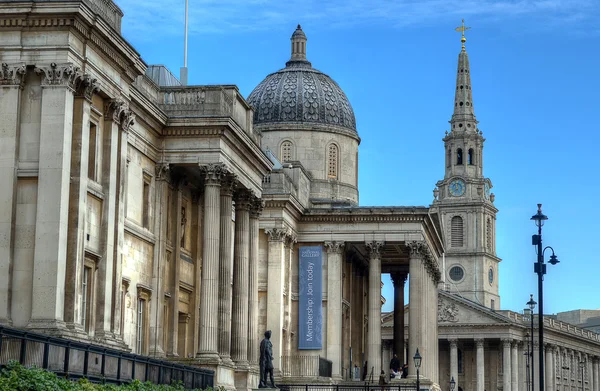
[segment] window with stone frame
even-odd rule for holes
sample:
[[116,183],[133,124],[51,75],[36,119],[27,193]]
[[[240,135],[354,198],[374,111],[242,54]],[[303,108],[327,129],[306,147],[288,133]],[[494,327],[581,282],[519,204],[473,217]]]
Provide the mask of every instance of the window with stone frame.
[[150,224],[151,224],[150,220],[151,198],[151,185],[152,177],[147,172],[143,172],[143,192],[142,197],[143,195],[142,206],[142,226],[147,229],[150,229]]
[[142,355],[146,355],[148,352],[149,328],[149,306],[151,295],[151,290],[138,284],[137,291],[138,297],[137,301],[136,334],[136,353]]
[[463,247],[463,221],[462,217],[458,216],[454,216],[451,220],[451,247]]
[[328,168],[328,178],[333,179],[338,179],[338,158],[339,160],[338,146],[334,144],[330,144],[328,147],[328,158],[327,162]]
[[486,223],[486,244],[488,249],[491,250],[492,250],[493,242],[492,237],[493,239],[492,232],[492,227],[491,220],[488,216]]
[[281,154],[280,154],[282,163],[283,162],[287,162],[292,160],[292,142],[290,141],[284,141],[281,145]]
[[99,145],[98,140],[98,126],[94,123],[90,123],[89,128],[89,137],[88,160],[88,178],[94,181],[98,182],[98,157],[99,153],[98,148]]
[[96,264],[95,260],[86,256],[84,263],[82,280],[81,311],[82,316],[81,323],[86,332],[90,332],[92,328],[93,322],[94,298],[94,288]]
[[468,150],[468,165],[474,165],[474,151],[472,148]]
[[462,165],[463,163],[463,151],[460,147],[459,149],[458,147],[456,155],[457,159],[457,165]]

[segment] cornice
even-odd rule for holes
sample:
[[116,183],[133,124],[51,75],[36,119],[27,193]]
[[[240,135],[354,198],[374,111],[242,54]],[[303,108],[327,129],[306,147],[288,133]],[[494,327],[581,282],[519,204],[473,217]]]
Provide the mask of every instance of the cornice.
[[198,137],[207,136],[211,137],[218,136],[222,136],[226,130],[223,128],[217,128],[213,127],[209,128],[185,128],[171,127],[167,127],[162,130],[162,135],[170,137]]
[[292,122],[288,123],[284,122],[278,122],[276,123],[268,123],[258,124],[254,126],[255,130],[261,132],[277,132],[275,131],[283,132],[290,131],[294,132],[301,131],[318,132],[331,133],[346,136],[355,140],[360,144],[361,139],[357,132],[349,130],[343,127],[329,124],[300,124],[296,122]]

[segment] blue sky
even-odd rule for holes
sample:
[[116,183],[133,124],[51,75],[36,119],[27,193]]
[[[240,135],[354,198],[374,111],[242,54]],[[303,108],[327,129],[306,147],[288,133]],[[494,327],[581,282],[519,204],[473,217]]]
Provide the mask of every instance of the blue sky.
[[[501,308],[522,311],[532,292],[537,299],[537,277],[533,272],[535,252],[530,239],[536,228],[530,220],[540,202],[549,219],[543,229],[544,244],[554,247],[561,263],[549,267],[545,280],[545,313],[553,313],[579,308],[600,309],[598,232],[592,207],[600,194],[599,126],[600,92],[600,2],[596,0],[287,0],[190,0],[189,84],[236,84],[245,97],[266,75],[283,67],[290,56],[289,38],[299,22],[308,36],[307,55],[313,66],[334,78],[353,104],[360,136],[359,184],[361,205],[430,205],[434,183],[444,175],[444,153],[442,139],[451,117],[460,34],[454,31],[464,17],[468,30],[466,47],[470,57],[473,95],[479,126],[486,140],[484,151],[484,174],[492,180],[498,213],[497,228],[497,253],[500,258]],[[123,34],[149,64],[165,64],[177,75],[183,60],[183,0],[115,0],[124,11]],[[384,311],[392,308],[391,282],[386,277],[383,294],[388,298]]]

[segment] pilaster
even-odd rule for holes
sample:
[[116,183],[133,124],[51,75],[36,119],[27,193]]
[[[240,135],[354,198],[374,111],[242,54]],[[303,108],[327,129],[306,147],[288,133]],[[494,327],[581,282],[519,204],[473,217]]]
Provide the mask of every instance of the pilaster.
[[69,194],[71,167],[71,150],[74,104],[73,83],[78,70],[71,64],[58,64],[53,63],[47,66],[37,66],[35,72],[42,75],[42,87],[41,129],[38,180],[38,196],[37,204],[32,296],[34,297],[30,322],[28,327],[32,329],[44,329],[46,333],[55,330],[65,329],[64,316],[64,303],[68,233],[69,197],[63,196]]
[[518,341],[512,341],[511,348],[511,391],[519,391],[519,378],[518,374],[519,368],[518,364],[519,362],[518,345]]
[[593,391],[600,391],[600,359],[598,356],[594,356],[592,361],[593,363]]
[[554,363],[553,356],[553,350],[554,350],[553,346],[549,344],[545,344],[544,349],[545,347],[545,364],[544,368],[545,374],[545,385],[546,391],[554,391],[555,389]]
[[368,366],[368,376],[373,372],[373,378],[377,379],[382,368],[381,361],[381,256],[380,251],[384,244],[381,240],[380,241],[366,242],[365,245],[369,253],[369,267],[368,320],[367,354]]
[[218,351],[218,305],[219,277],[220,220],[220,192],[221,180],[226,172],[224,165],[220,164],[210,164],[200,167],[205,179],[204,190],[204,212],[203,235],[203,261],[200,311],[200,332],[198,356],[201,362],[208,364],[217,364],[221,362]]
[[334,380],[341,380],[342,376],[341,367],[342,369],[342,255],[344,248],[344,242],[337,241],[335,242],[325,242],[325,247],[327,251],[327,261],[328,275],[327,282],[328,286],[327,291],[327,358],[332,361],[332,376]]
[[503,359],[503,391],[511,391],[511,368],[512,370],[511,363],[511,339],[502,339],[503,353],[502,357]]
[[475,339],[476,349],[476,391],[484,391],[485,383],[485,364],[484,357],[484,339]]
[[11,325],[11,297],[14,261],[14,248],[17,177],[17,161],[19,129],[20,125],[20,108],[21,94],[25,78],[26,68],[24,63],[10,64],[2,63],[0,70],[0,112],[4,113],[0,124],[0,184],[0,231],[0,282],[0,324]]

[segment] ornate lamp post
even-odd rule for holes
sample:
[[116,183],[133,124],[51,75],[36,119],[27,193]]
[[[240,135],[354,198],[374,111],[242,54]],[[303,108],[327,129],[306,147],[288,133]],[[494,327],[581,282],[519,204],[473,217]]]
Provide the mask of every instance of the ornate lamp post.
[[420,386],[419,369],[421,365],[421,355],[419,354],[418,347],[413,358],[417,376],[416,385],[417,391],[420,391]]
[[539,387],[540,391],[544,391],[544,362],[543,341],[543,332],[544,328],[543,323],[543,275],[546,274],[546,265],[544,262],[544,253],[546,249],[552,249],[552,254],[548,263],[555,265],[559,262],[552,247],[548,246],[545,248],[542,247],[542,227],[545,220],[549,220],[547,216],[543,214],[541,208],[543,204],[538,204],[538,212],[530,218],[533,220],[538,228],[538,234],[532,236],[532,245],[537,246],[537,261],[534,265],[534,272],[538,274],[538,290],[539,308],[538,312],[539,330],[539,335],[538,342],[540,347],[539,352]]
[[454,377],[452,377],[450,383],[450,391],[454,391],[456,384],[455,379],[454,381]]
[[[530,300],[526,303],[529,308],[530,319],[531,325],[531,342],[530,340],[531,348],[530,353],[531,357],[531,361],[530,365],[531,369],[531,391],[534,391],[534,373],[535,375],[534,368],[533,354],[534,350],[534,310],[537,303],[533,299],[533,294],[530,294]],[[528,351],[529,353],[529,346]]]

